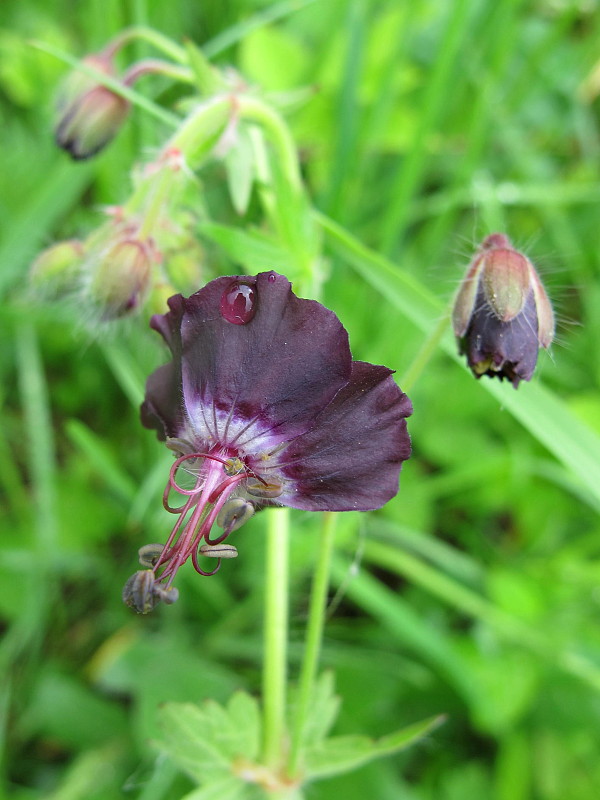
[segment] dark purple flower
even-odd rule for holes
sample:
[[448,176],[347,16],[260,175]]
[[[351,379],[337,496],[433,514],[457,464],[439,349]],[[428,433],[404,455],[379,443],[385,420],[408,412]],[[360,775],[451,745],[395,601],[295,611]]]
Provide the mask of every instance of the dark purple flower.
[[[405,418],[412,413],[411,403],[393,381],[391,369],[352,360],[346,331],[334,313],[314,301],[296,297],[286,277],[268,271],[253,277],[219,277],[187,299],[178,294],[169,300],[170,312],[152,317],[151,326],[161,334],[171,349],[173,359],[149,377],[142,413],[143,424],[154,429],[177,454],[164,495],[164,506],[179,517],[165,547],[147,545],[140,560],[157,576],[154,583],[141,571],[129,586],[126,601],[139,611],[146,611],[166,596],[178,568],[190,557],[197,571],[207,575],[198,565],[198,553],[222,558],[238,555],[224,540],[257,509],[272,504],[313,511],[366,511],[381,507],[397,493],[400,467],[411,453]],[[177,509],[171,506],[169,496],[174,489],[185,497]],[[181,473],[188,473],[189,488],[182,487]],[[211,530],[215,523],[224,530],[211,538]]]
[[496,233],[486,237],[471,263],[456,297],[453,312],[453,325],[461,353],[466,354],[469,367],[478,379],[483,375],[509,379],[517,389],[520,380],[530,380],[536,365],[539,347],[548,348],[554,336],[554,317],[552,307],[538,275],[530,260],[522,253],[514,249],[506,235]]

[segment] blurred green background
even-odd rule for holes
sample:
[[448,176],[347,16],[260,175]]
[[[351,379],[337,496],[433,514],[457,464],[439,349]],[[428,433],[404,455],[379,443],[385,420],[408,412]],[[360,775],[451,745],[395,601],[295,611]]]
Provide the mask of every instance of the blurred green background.
[[[164,540],[170,521],[159,502],[171,457],[137,419],[144,379],[165,357],[157,336],[132,322],[90,334],[74,311],[36,302],[27,291],[27,269],[37,251],[57,240],[87,233],[99,224],[99,207],[126,199],[131,165],[155,151],[171,132],[137,109],[114,143],[93,161],[75,164],[52,144],[52,96],[67,67],[29,44],[38,39],[78,56],[96,50],[127,24],[149,24],[180,42],[187,36],[267,93],[309,88],[286,116],[297,143],[307,188],[315,206],[433,295],[448,304],[477,243],[492,230],[504,230],[537,264],[556,306],[560,328],[550,355],[543,353],[533,382],[502,398],[439,350],[411,389],[413,457],[403,470],[400,494],[378,513],[339,516],[331,610],[322,663],[335,670],[343,705],[336,731],[378,736],[436,713],[449,715],[443,728],[409,751],[309,788],[309,798],[400,800],[595,800],[600,794],[600,544],[600,451],[593,450],[600,427],[599,109],[600,9],[596,0],[453,0],[318,0],[311,2],[100,0],[4,0],[0,9],[0,239],[0,394],[3,434],[0,438],[0,628],[0,798],[178,799],[192,786],[155,748],[157,705],[166,700],[226,699],[236,687],[259,692],[264,545],[260,515],[239,533],[240,557],[209,580],[183,569],[180,602],[142,619],[121,604],[121,587],[135,567],[140,544]],[[329,258],[324,300],[347,325],[355,358],[389,365],[403,376],[424,343],[424,333],[398,306],[382,272],[356,269],[325,243]],[[293,512],[291,675],[299,658],[319,516]],[[203,172],[202,197],[215,220],[242,226],[223,191],[223,164],[213,163]],[[555,405],[515,411],[543,383]],[[152,79],[147,92],[167,108],[178,98]],[[544,446],[544,414],[560,433]],[[240,268],[219,252],[219,268],[236,274]],[[586,443],[591,454],[588,468],[576,455]]]

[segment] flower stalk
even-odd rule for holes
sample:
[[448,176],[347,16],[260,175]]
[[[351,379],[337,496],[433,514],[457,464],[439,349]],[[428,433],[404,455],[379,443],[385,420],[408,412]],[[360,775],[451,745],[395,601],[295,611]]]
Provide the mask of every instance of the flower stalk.
[[336,525],[336,514],[329,512],[324,512],[321,536],[317,553],[317,562],[312,584],[303,658],[299,682],[297,701],[293,723],[290,750],[287,769],[290,776],[295,777],[299,770],[304,730],[311,703],[321,650],[326,611],[331,561]]
[[267,521],[267,549],[264,618],[264,648],[262,694],[263,698],[263,763],[272,769],[278,769],[281,765],[286,745],[285,716],[286,706],[288,615],[289,577],[288,562],[289,540],[289,509],[269,510]]

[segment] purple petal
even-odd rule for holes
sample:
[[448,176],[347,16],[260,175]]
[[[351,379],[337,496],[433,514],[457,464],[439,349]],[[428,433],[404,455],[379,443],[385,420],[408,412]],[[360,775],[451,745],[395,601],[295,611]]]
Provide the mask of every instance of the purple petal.
[[[152,326],[162,334],[173,353],[175,372],[151,378],[147,384],[146,410],[162,422],[166,433],[181,432],[183,408],[189,423],[188,432],[201,441],[216,442],[243,450],[275,446],[308,430],[321,409],[326,406],[351,375],[351,357],[346,332],[334,313],[314,301],[297,298],[292,292],[290,282],[283,276],[268,271],[253,278],[243,276],[218,278],[187,299],[177,295],[169,300],[171,311],[162,317],[153,317]],[[232,324],[220,312],[223,295],[235,280],[253,286],[256,298],[256,313],[246,324]],[[177,363],[181,361],[181,396],[177,390]],[[160,376],[173,382],[167,391],[160,386]]]
[[405,419],[413,412],[411,403],[394,382],[391,369],[362,362],[354,362],[350,380],[316,419],[313,429],[293,440],[280,456],[281,472],[291,482],[277,502],[299,509],[340,511],[353,510],[366,511],[381,507],[397,493],[399,472],[403,461],[410,457],[411,447]]

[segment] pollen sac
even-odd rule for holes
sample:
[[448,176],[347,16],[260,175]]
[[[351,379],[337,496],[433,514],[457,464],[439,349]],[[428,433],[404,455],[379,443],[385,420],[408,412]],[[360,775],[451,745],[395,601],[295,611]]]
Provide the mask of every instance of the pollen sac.
[[454,332],[458,340],[460,353],[466,355],[469,367],[477,378],[486,375],[510,380],[516,389],[521,380],[530,380],[537,361],[539,347],[549,348],[554,336],[554,315],[549,299],[537,273],[530,260],[522,253],[513,248],[507,236],[496,232],[484,240],[470,266],[456,296],[452,316]]
[[255,508],[253,504],[242,498],[233,498],[225,503],[218,516],[216,522],[219,527],[223,528],[224,532],[228,534],[238,529],[254,514]]
[[198,553],[204,556],[219,558],[234,558],[238,556],[238,551],[233,545],[222,543],[214,545],[205,544],[199,546]]
[[233,458],[228,459],[224,467],[225,473],[229,476],[233,476],[239,474],[245,470],[244,462],[240,458],[236,457],[231,457]]
[[150,568],[154,567],[157,563],[164,548],[164,546],[157,543],[143,545],[138,551],[139,561],[142,566]]
[[179,597],[179,593],[178,589],[174,587],[164,588],[157,584],[156,584],[154,588],[155,595],[157,596],[159,600],[169,605],[175,603]]
[[270,483],[256,480],[249,480],[246,484],[246,491],[251,496],[263,499],[270,499],[278,497],[282,494],[283,490],[282,485],[274,482]]
[[159,595],[155,590],[155,582],[156,578],[152,570],[140,570],[130,577],[123,588],[122,596],[124,603],[135,610],[138,614],[146,614],[153,610],[161,599]]

